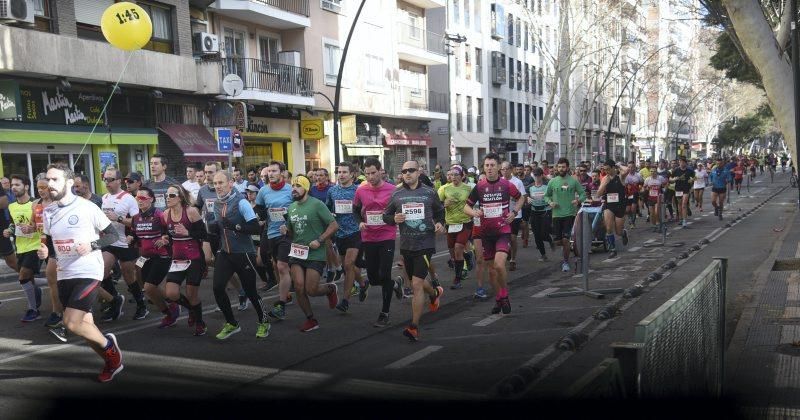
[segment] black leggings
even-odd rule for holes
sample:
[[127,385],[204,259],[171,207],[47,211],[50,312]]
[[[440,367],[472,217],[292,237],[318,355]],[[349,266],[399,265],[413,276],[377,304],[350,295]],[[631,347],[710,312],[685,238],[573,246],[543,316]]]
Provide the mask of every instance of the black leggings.
[[552,238],[550,234],[550,227],[552,219],[552,214],[548,211],[533,211],[531,215],[531,219],[530,223],[533,228],[534,237],[536,246],[542,256],[546,255],[545,254],[544,242],[546,241],[552,244]]
[[230,254],[220,250],[216,255],[215,262],[213,282],[213,290],[216,302],[223,314],[227,322],[233,325],[239,325],[233,314],[230,300],[226,291],[226,286],[235,272],[238,276],[246,295],[249,299],[256,311],[258,317],[259,323],[265,322],[264,311],[261,303],[261,299],[257,292],[256,287],[255,254],[241,253]]
[[394,285],[391,274],[395,251],[395,240],[388,240],[386,241],[371,243],[362,243],[362,247],[367,267],[367,276],[371,283],[382,286],[382,313],[389,313],[390,305],[392,297]]

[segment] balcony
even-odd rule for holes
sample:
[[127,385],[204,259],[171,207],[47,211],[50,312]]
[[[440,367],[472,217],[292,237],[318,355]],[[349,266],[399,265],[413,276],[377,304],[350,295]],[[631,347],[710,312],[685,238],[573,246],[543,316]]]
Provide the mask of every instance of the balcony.
[[[75,81],[101,82],[114,83],[120,76],[122,65],[128,59],[129,53],[104,42],[83,39],[9,26],[0,25],[0,74],[36,77],[40,77],[44,75],[63,76]],[[192,57],[141,50],[132,55],[126,70],[119,81],[122,85],[147,87],[194,93],[198,90],[198,67]],[[169,69],[169,71],[153,71],[153,69]]]
[[406,0],[407,3],[411,4],[420,8],[427,9],[438,8],[446,6],[446,0]]
[[244,91],[236,99],[288,104],[303,106],[314,106],[313,91],[313,73],[311,69],[247,58],[226,58],[221,60],[222,64],[222,76],[230,74],[236,74],[244,81]]
[[309,16],[310,12],[309,0],[218,0],[209,6],[211,10],[221,15],[281,30],[288,29],[307,28],[311,25]]
[[414,117],[428,119],[447,119],[447,95],[444,93],[434,92],[407,86],[400,86],[401,114],[408,117]]
[[428,31],[420,27],[398,22],[397,24],[399,40],[398,51],[398,56],[402,60],[424,65],[438,65],[447,63],[447,56],[444,47],[444,40],[443,35]]

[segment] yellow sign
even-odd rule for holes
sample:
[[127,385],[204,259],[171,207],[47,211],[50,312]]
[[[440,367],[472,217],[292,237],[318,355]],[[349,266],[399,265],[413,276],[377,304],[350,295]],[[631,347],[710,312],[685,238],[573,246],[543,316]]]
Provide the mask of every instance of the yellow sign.
[[301,121],[300,128],[301,132],[300,134],[302,139],[307,140],[318,140],[324,137],[323,120],[321,119],[305,119]]
[[348,116],[343,116],[340,118],[341,124],[341,144],[354,144],[357,142],[356,123],[356,115],[350,115]]

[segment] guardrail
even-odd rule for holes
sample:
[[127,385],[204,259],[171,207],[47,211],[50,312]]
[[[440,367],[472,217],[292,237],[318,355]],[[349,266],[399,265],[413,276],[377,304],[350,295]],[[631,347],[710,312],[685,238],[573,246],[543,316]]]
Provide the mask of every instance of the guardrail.
[[[606,397],[609,390],[617,397],[632,396],[642,398],[720,397],[723,393],[725,348],[725,317],[727,258],[714,258],[713,262],[679,292],[636,325],[634,342],[612,344],[614,359],[618,361],[625,388],[621,393],[615,384],[619,376],[605,370],[613,369],[607,359],[575,383],[569,391],[571,397]],[[613,383],[603,383],[605,377]]]
[[406,109],[423,110],[432,112],[447,113],[447,95],[444,93],[436,92],[405,86],[401,86],[401,105]]
[[298,14],[308,17],[310,15],[309,0],[250,0],[255,2],[275,7],[279,9]]
[[402,22],[398,22],[399,36],[399,41],[404,44],[416,47],[441,56],[446,57],[443,35],[429,31],[417,26],[413,26]]
[[244,58],[222,58],[223,76],[233,73],[239,75],[243,81],[245,90],[254,90],[274,92],[292,95],[305,96],[309,97],[313,96],[313,73],[310,69],[256,59]]

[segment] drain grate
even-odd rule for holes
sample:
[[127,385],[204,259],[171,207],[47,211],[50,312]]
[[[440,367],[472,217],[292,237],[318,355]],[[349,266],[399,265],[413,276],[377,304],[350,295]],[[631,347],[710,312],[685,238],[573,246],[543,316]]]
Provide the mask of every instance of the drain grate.
[[775,261],[772,268],[772,271],[793,271],[800,270],[800,258],[792,258],[788,259],[780,259]]

